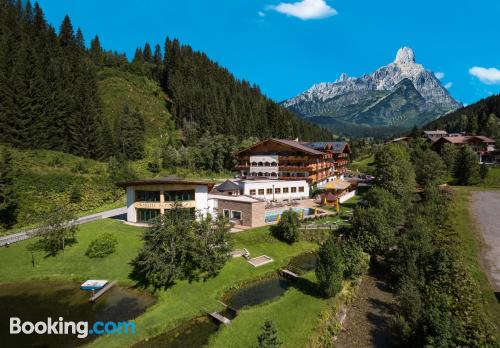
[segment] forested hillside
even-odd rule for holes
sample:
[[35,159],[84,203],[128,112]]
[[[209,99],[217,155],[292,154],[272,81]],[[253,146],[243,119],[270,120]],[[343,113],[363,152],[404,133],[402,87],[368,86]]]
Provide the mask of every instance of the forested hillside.
[[[302,139],[328,139],[330,133],[307,123],[262,95],[257,87],[236,79],[231,73],[210,60],[205,54],[197,52],[175,40],[166,40],[164,53],[157,44],[153,53],[149,44],[137,51],[133,61],[129,63],[123,54],[107,51],[101,47],[97,36],[87,50],[82,30],[73,28],[69,16],[65,17],[58,31],[48,24],[38,4],[21,6],[21,1],[0,0],[0,126],[2,130],[2,142],[19,148],[40,148],[63,151],[85,157],[103,159],[120,154],[131,159],[137,159],[145,156],[143,147],[128,149],[129,144],[142,144],[146,125],[144,113],[151,112],[141,95],[134,105],[129,105],[125,95],[134,91],[110,90],[99,91],[100,88],[108,88],[110,80],[99,85],[97,75],[113,75],[106,68],[127,72],[146,78],[159,85],[155,97],[163,99],[166,110],[153,109],[157,116],[149,114],[147,122],[156,117],[155,128],[167,132],[172,128],[166,117],[167,109],[174,117],[176,126],[193,138],[184,137],[185,145],[193,145],[190,141],[206,133],[232,135],[242,140],[251,136],[298,137]],[[123,100],[123,105],[110,105],[110,99]],[[110,106],[118,116],[109,119]]]
[[486,98],[466,107],[459,109],[436,120],[426,125],[424,129],[444,129],[450,132],[465,132],[472,134],[484,135],[496,139],[500,144],[500,94]]

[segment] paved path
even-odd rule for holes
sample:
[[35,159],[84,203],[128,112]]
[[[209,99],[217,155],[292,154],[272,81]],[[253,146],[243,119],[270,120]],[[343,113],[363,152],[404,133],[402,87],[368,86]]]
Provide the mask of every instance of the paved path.
[[484,246],[481,251],[481,259],[491,284],[495,292],[500,292],[500,191],[483,191],[481,192],[474,192],[472,196],[472,203],[471,208],[479,224],[481,234],[484,242]]
[[392,346],[390,332],[388,326],[388,322],[390,315],[394,313],[395,307],[393,294],[389,290],[387,283],[383,275],[387,273],[380,264],[375,264],[370,267],[369,275],[364,276],[356,297],[347,310],[347,315],[342,330],[335,343],[335,348],[358,348],[373,347],[388,348]]
[[[82,224],[98,220],[117,216],[121,215],[126,214],[126,207],[122,207],[86,216],[81,217],[76,220],[76,224]],[[31,238],[33,234],[38,229],[32,229],[21,232],[9,235],[4,237],[0,237],[0,246],[4,246],[6,244],[10,244]]]

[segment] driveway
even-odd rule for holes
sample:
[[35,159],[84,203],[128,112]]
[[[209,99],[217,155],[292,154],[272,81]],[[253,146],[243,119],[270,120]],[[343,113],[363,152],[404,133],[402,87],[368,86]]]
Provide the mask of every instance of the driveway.
[[483,264],[490,282],[496,293],[500,292],[500,191],[484,191],[482,192],[474,192],[472,196],[472,203],[471,208],[477,220],[484,244],[484,248],[481,252],[481,256]]

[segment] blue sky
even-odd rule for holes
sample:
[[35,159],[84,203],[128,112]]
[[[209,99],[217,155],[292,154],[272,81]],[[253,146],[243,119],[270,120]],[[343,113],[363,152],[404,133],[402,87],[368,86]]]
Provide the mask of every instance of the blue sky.
[[197,49],[205,52],[213,59],[229,69],[238,77],[257,83],[265,94],[278,101],[294,96],[317,82],[335,80],[343,71],[351,76],[360,76],[394,60],[397,49],[403,45],[414,48],[417,61],[432,71],[443,73],[442,84],[451,84],[450,91],[457,100],[467,104],[500,91],[500,0],[457,1],[447,0],[402,1],[398,0],[184,0],[105,0],[39,0],[49,22],[58,27],[65,14],[69,14],[75,27],[80,25],[88,42],[97,33],[104,47],[125,52],[130,57],[135,49],[146,41],[163,44],[166,36],[175,37]]

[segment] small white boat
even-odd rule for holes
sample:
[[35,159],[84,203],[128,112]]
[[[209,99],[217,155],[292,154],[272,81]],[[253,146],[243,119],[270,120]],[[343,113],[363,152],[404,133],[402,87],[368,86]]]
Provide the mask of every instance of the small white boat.
[[108,282],[107,280],[88,280],[81,284],[80,288],[81,290],[92,291],[98,290],[104,287]]

